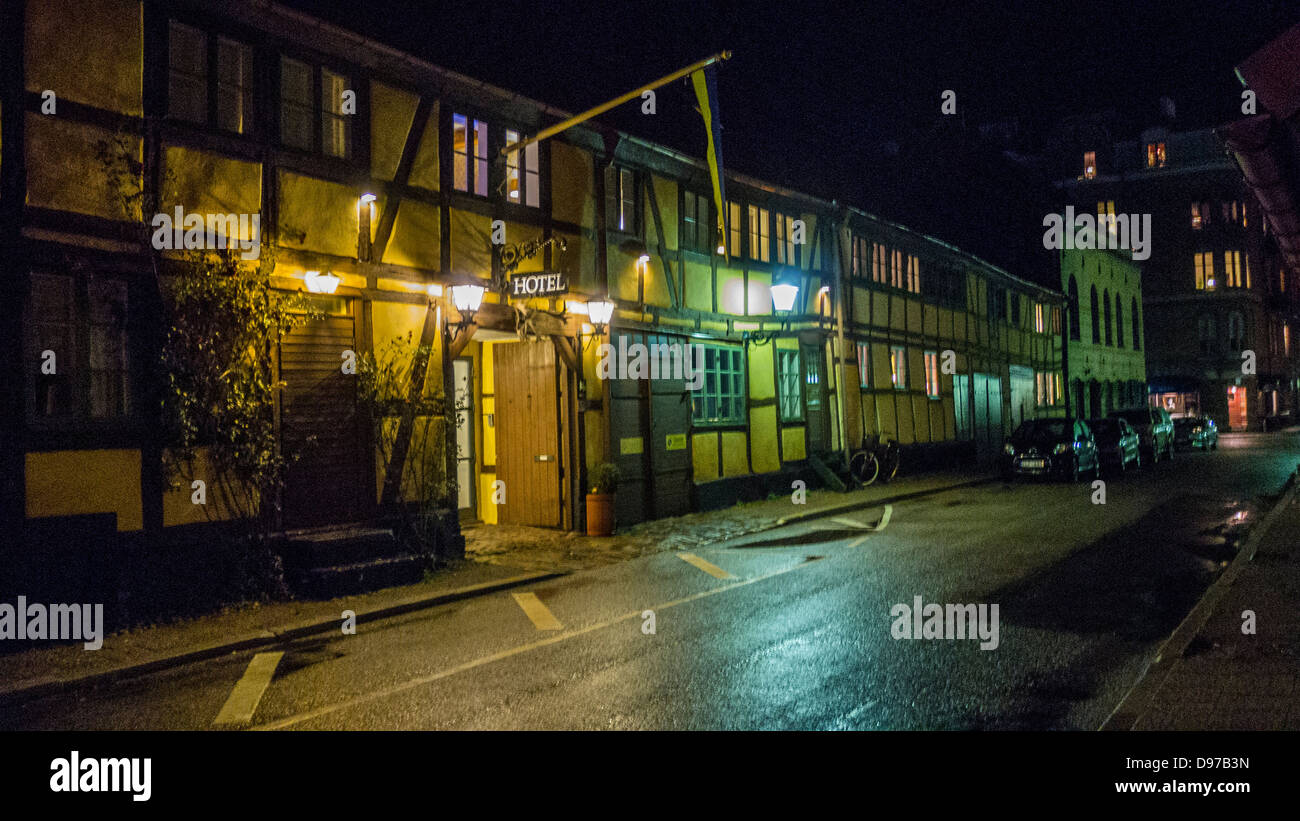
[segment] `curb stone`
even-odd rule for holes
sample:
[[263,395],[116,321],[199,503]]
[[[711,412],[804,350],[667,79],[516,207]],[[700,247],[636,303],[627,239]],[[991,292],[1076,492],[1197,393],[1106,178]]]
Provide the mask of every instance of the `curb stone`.
[[[244,638],[139,663],[126,665],[109,670],[69,679],[43,682],[0,692],[0,707],[86,687],[147,674],[257,648],[275,645],[340,628],[341,619],[334,618],[300,624],[278,631],[266,629]],[[471,585],[363,611],[355,611],[357,624],[388,618],[456,601],[479,597],[519,586],[566,576],[566,572],[537,572]]]

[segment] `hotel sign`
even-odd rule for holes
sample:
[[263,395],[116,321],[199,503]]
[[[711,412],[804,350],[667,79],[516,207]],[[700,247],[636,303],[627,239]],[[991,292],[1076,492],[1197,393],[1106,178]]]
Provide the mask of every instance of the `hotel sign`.
[[568,278],[566,274],[558,273],[531,273],[529,274],[516,274],[510,278],[509,293],[509,298],[543,297],[568,293]]

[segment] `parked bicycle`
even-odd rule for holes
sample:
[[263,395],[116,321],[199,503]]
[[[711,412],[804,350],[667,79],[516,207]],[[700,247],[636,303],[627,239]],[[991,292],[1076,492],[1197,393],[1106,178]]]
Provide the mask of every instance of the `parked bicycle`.
[[879,435],[864,441],[862,447],[851,455],[849,462],[849,470],[851,478],[858,486],[869,486],[879,478],[882,482],[887,483],[895,477],[900,466],[901,450],[898,440]]

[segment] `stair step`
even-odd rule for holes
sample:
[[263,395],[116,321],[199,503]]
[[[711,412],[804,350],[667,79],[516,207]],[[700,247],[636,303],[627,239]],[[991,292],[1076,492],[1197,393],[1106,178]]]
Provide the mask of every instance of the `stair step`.
[[401,549],[392,530],[388,528],[349,526],[288,533],[283,557],[286,568],[301,569],[352,565],[370,560],[401,555]]
[[424,577],[425,559],[415,555],[401,555],[380,558],[329,567],[315,567],[291,574],[291,586],[295,594],[308,598],[333,598],[418,582]]
[[808,454],[807,459],[817,474],[822,480],[828,488],[841,492],[847,491],[847,486],[840,476],[832,470],[815,454]]

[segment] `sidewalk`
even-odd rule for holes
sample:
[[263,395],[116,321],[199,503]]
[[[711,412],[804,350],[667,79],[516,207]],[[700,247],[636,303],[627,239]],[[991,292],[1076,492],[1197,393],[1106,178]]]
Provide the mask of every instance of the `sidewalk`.
[[963,472],[944,472],[915,477],[901,477],[888,484],[879,483],[846,494],[827,490],[808,490],[805,504],[794,504],[792,493],[760,501],[741,503],[729,508],[649,521],[620,530],[612,537],[593,537],[541,528],[510,525],[488,525],[465,528],[466,556],[476,561],[530,571],[571,572],[670,550],[691,550],[807,518],[869,506],[903,496],[928,493],[989,478],[983,475]]
[[[1240,556],[1224,573],[1222,590],[1206,619],[1185,642],[1176,642],[1177,631],[1164,652],[1171,657],[1167,668],[1139,684],[1118,712],[1129,711],[1115,729],[1160,730],[1300,730],[1300,494],[1294,489],[1283,496],[1275,515],[1270,516],[1251,556]],[[1244,612],[1250,610],[1255,614],[1255,634],[1243,634]],[[1206,597],[1216,595],[1213,587]]]
[[343,610],[353,610],[359,623],[523,585],[568,572],[605,565],[662,551],[699,547],[833,511],[865,507],[902,496],[928,493],[984,479],[970,473],[942,473],[898,480],[846,494],[820,490],[807,492],[807,504],[795,505],[789,495],[724,509],[643,523],[605,539],[546,529],[508,526],[482,526],[465,529],[467,560],[442,571],[423,583],[325,601],[300,601],[245,604],[204,616],[107,635],[100,650],[86,651],[79,642],[0,655],[0,701],[21,691],[25,698],[39,693],[60,691],[74,685],[132,675],[277,643],[287,639],[341,629]]

